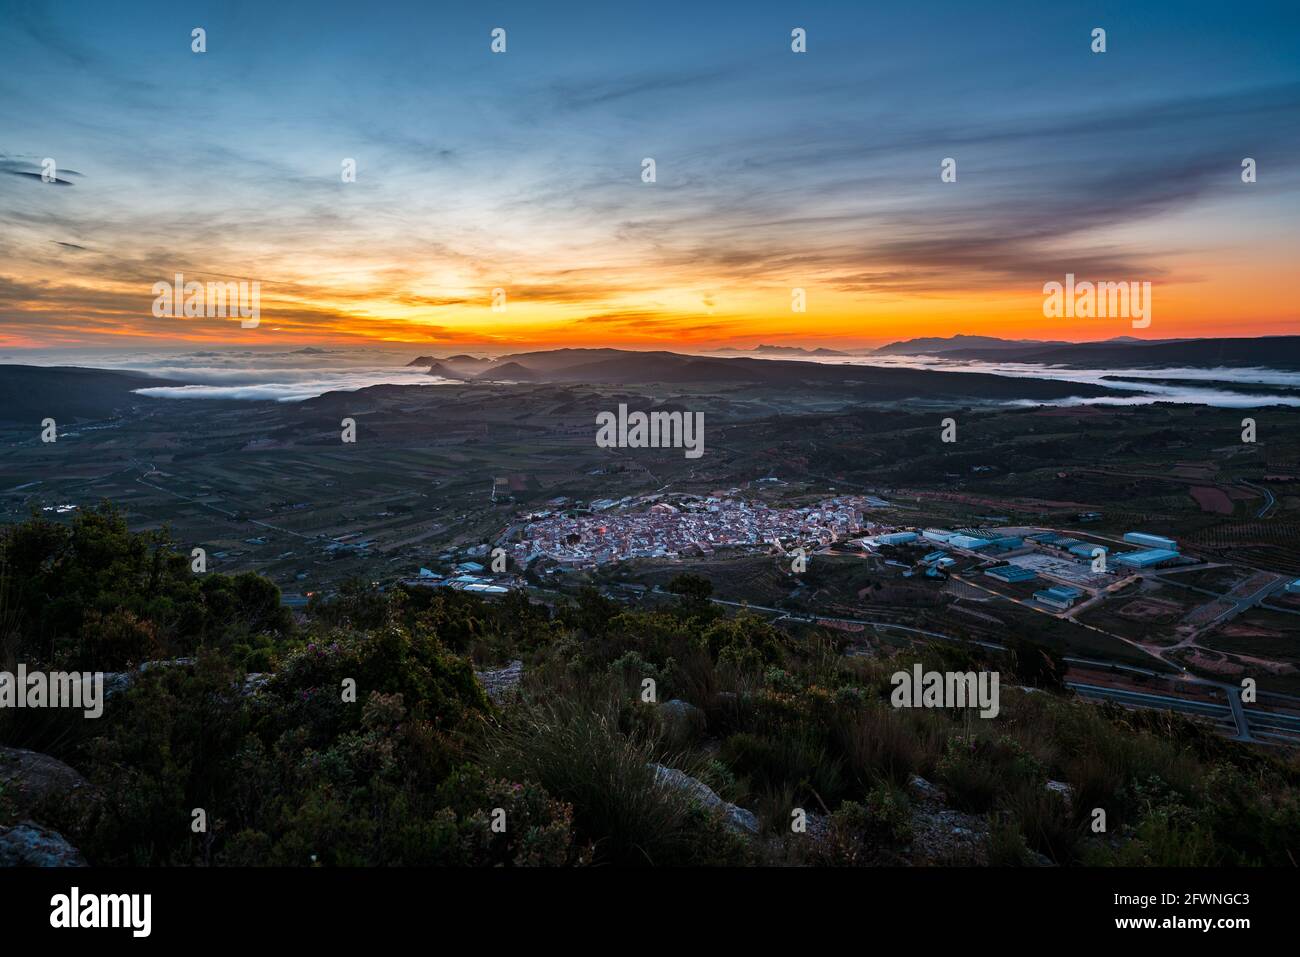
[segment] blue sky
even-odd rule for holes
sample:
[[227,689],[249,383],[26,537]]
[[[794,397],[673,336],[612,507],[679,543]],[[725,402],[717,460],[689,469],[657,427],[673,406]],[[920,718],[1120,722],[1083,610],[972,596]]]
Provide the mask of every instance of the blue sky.
[[[257,278],[282,299],[285,329],[300,337],[425,335],[471,342],[487,328],[474,308],[498,284],[534,308],[517,321],[522,338],[655,336],[731,343],[775,328],[757,320],[797,282],[819,289],[838,337],[889,338],[900,323],[930,323],[923,333],[967,331],[981,302],[995,324],[1018,295],[1066,272],[1151,279],[1180,289],[1173,301],[1222,303],[1164,335],[1242,327],[1277,332],[1296,317],[1262,286],[1299,250],[1300,16],[1296,3],[956,3],[474,4],[392,3],[4,3],[0,53],[0,169],[0,189],[0,332],[14,344],[80,344],[102,337],[172,335],[150,327],[135,290],[174,273]],[[71,188],[45,189],[30,174],[54,156]],[[1262,181],[1244,193],[1234,172],[1243,155],[1258,159]],[[938,182],[938,161],[958,157],[959,190]],[[356,158],[359,182],[343,189],[337,171],[342,157]],[[655,157],[659,182],[648,192],[638,176],[642,157]],[[807,28],[809,53],[790,54],[791,27]],[[490,29],[508,30],[507,55],[489,53]],[[1239,281],[1215,271],[1219,263],[1254,263]],[[190,52],[190,29],[206,28],[208,53]],[[1107,29],[1107,53],[1090,53],[1092,27]]]

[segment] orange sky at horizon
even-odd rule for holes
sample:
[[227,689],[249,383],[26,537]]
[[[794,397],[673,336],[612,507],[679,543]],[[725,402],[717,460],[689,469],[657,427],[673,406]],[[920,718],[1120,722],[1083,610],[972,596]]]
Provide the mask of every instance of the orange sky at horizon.
[[23,335],[21,330],[0,329],[0,348],[32,348],[208,345],[250,347],[287,346],[416,346],[458,351],[473,348],[517,348],[604,347],[698,351],[768,345],[863,349],[911,338],[980,335],[1008,339],[1062,339],[1079,342],[1120,337],[1156,339],[1298,334],[1300,321],[1286,315],[1265,295],[1235,298],[1231,312],[1197,287],[1152,285],[1152,325],[1136,330],[1128,319],[1049,319],[1043,316],[1043,295],[1021,291],[963,296],[944,294],[905,299],[889,294],[882,303],[807,288],[807,312],[781,311],[768,296],[754,295],[730,309],[731,296],[718,296],[711,311],[688,312],[670,308],[609,310],[606,303],[585,310],[580,304],[532,303],[508,298],[503,312],[492,311],[488,289],[482,305],[422,309],[391,300],[376,300],[362,304],[284,299],[261,292],[260,322],[256,329],[241,329],[238,319],[156,319],[146,311],[139,317],[101,309],[93,314],[97,322],[112,321],[112,328],[81,329],[66,320],[42,322],[40,335]]
[[[1288,335],[1300,330],[1290,303],[1282,303],[1275,268],[1258,262],[1217,271],[1196,281],[1152,283],[1152,324],[1138,330],[1125,318],[1055,319],[1043,317],[1043,294],[1037,290],[976,288],[912,294],[847,292],[830,285],[806,284],[806,312],[791,311],[791,287],[769,282],[743,287],[686,283],[645,294],[622,292],[606,297],[548,289],[545,284],[523,283],[528,291],[516,297],[507,283],[504,311],[491,308],[492,288],[461,287],[447,292],[382,292],[364,281],[356,286],[313,283],[261,283],[260,325],[243,330],[236,319],[153,318],[151,291],[134,282],[66,283],[41,295],[10,303],[32,321],[0,329],[0,348],[73,348],[166,345],[296,346],[389,345],[436,349],[596,347],[696,350],[768,344],[846,349],[871,347],[903,339],[960,334],[1016,339],[1087,341],[1123,336],[1151,339]],[[226,278],[192,273],[197,280]]]

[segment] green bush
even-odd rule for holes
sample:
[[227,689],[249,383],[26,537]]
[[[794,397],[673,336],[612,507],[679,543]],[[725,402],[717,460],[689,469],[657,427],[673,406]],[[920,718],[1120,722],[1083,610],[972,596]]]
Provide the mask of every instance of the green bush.
[[685,792],[657,783],[653,766],[659,755],[655,740],[621,733],[614,718],[563,702],[524,704],[506,717],[499,729],[488,735],[479,757],[492,774],[516,780],[535,780],[550,794],[572,806],[574,826],[581,840],[592,843],[595,861],[624,865],[671,865],[715,863],[702,853],[703,847],[732,847],[736,845],[714,832],[723,825],[712,815],[696,813],[693,801]]
[[912,840],[911,809],[905,793],[893,786],[883,783],[873,788],[862,802],[845,801],[831,816],[819,863],[841,866],[860,866],[900,863],[904,858],[903,853]]

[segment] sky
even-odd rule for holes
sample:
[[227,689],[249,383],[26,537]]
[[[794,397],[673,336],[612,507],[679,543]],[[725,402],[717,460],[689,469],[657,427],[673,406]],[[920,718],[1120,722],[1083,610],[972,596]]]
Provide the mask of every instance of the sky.
[[[552,3],[25,3],[0,1],[0,349],[183,346],[417,345],[436,352],[555,346],[704,349],[775,344],[853,348],[918,336],[969,334],[1048,339],[1273,335],[1300,332],[1292,280],[1300,258],[1300,4],[1151,2]],[[1070,274],[1087,281],[1151,282],[1151,324],[1138,330],[1128,318],[1045,318],[1043,285]],[[260,322],[153,314],[156,282],[258,281]],[[1242,158],[1256,160],[1257,182],[1242,183]],[[791,51],[792,29],[805,29],[807,53]],[[1092,53],[1094,27],[1106,29],[1106,53]],[[492,53],[492,29],[505,29],[506,52]],[[206,53],[191,51],[194,28],[206,30]],[[956,182],[941,181],[943,159],[956,160]],[[41,179],[45,159],[54,160],[56,183]],[[644,159],[654,159],[655,182],[643,181]],[[355,182],[341,176],[346,159],[355,160]]]

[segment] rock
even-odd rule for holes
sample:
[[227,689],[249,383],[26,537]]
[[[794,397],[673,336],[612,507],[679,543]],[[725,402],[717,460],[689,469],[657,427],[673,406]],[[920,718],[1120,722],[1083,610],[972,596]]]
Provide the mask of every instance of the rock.
[[133,682],[135,672],[105,672],[104,677],[104,698],[106,699],[129,690]]
[[831,820],[830,816],[816,813],[812,811],[805,810],[806,837],[815,844],[822,844],[829,839],[831,831]]
[[161,667],[185,667],[194,666],[197,662],[197,658],[193,657],[181,657],[183,658],[149,661],[142,662],[138,667],[138,671],[142,672]]
[[[154,669],[166,667],[191,667],[198,663],[193,656],[173,659],[142,662],[135,670],[124,672],[105,672],[104,677],[104,698],[107,699],[127,691],[133,686],[139,675]],[[274,676],[270,673],[248,673],[239,689],[241,695],[248,696],[258,693],[266,687]]]
[[506,668],[494,670],[476,671],[475,674],[491,700],[498,705],[503,703],[517,687],[522,679],[523,671],[523,663],[519,659],[509,663]]
[[182,667],[193,666],[198,662],[194,656],[167,660],[146,661],[139,664],[134,671],[120,672],[105,672],[104,677],[104,695],[105,699],[129,690],[134,683],[137,675],[156,668],[165,667]]
[[681,699],[672,699],[662,703],[660,706],[662,712],[685,718],[703,717],[703,712],[698,708],[688,702]]
[[29,750],[0,747],[0,788],[18,816],[26,816],[48,800],[74,796],[80,792],[88,793],[89,785],[79,772],[53,757]]
[[989,829],[985,818],[948,809],[941,810],[929,806],[914,809],[912,820],[913,839],[911,852],[914,864],[987,866]]
[[680,743],[692,740],[703,734],[708,724],[704,712],[690,703],[680,699],[672,699],[659,705],[659,713],[666,735],[670,741]]
[[942,789],[914,773],[908,780],[908,791],[913,800],[923,804],[942,805],[946,799]]
[[908,782],[908,793],[915,804],[912,816],[913,841],[911,851],[913,863],[921,865],[951,865],[982,866],[988,864],[989,823],[985,817],[968,814],[947,807],[945,793],[940,787],[917,775],[912,775]]
[[1073,797],[1073,789],[1070,783],[1048,780],[1045,785],[1046,789],[1060,795],[1068,806],[1072,805]]
[[678,770],[653,763],[649,765],[654,771],[656,785],[683,791],[707,808],[719,811],[728,825],[736,830],[756,836],[760,828],[757,817],[750,811],[725,801],[704,783]]
[[273,675],[269,673],[250,673],[245,676],[243,685],[241,690],[244,695],[252,695],[257,693],[264,689],[269,683]]
[[66,841],[61,834],[29,821],[23,821],[11,827],[0,826],[0,867],[83,867],[87,865],[80,852]]

